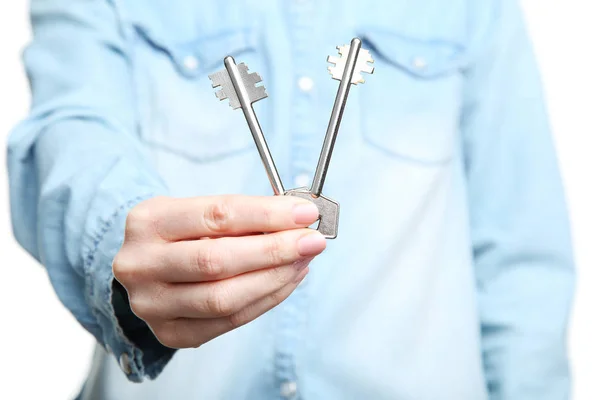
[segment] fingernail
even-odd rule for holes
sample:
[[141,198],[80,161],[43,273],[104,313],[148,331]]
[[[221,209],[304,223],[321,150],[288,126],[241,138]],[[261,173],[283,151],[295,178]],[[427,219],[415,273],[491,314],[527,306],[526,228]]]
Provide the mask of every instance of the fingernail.
[[297,271],[301,271],[305,269],[310,263],[313,259],[313,257],[308,257],[310,258],[305,258],[298,260],[295,262],[293,264]]
[[300,238],[297,245],[298,252],[300,256],[307,257],[315,256],[321,253],[325,249],[326,245],[326,240],[323,235],[318,232],[314,232],[306,235]]
[[317,220],[319,216],[319,212],[316,206],[313,203],[307,202],[294,205],[292,212],[295,223],[301,225],[309,225],[313,223]]
[[306,276],[308,274],[309,270],[310,269],[306,268],[303,270],[295,277],[294,282],[295,283],[299,284]]

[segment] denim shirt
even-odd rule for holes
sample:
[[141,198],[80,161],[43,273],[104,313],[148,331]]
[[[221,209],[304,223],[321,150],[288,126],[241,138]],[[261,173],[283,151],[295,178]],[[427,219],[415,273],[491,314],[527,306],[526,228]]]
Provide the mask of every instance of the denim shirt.
[[[32,112],[9,136],[8,155],[13,225],[16,238],[45,268],[61,301],[100,343],[83,397],[98,399],[415,399],[420,400],[567,399],[570,385],[564,338],[575,279],[566,209],[536,65],[517,0],[396,0],[382,1],[312,0],[212,1],[161,0],[31,0],[33,39],[23,55],[32,91]],[[282,304],[251,323],[195,349],[174,351],[161,346],[142,322],[114,298],[111,263],[122,242],[125,218],[130,207],[153,195],[196,196],[232,193],[263,195],[273,194],[242,114],[217,101],[207,76],[223,67],[223,58],[229,54],[261,74],[270,97],[255,106],[286,188],[305,185],[314,171],[338,84],[327,73],[326,57],[358,35],[375,60],[375,73],[351,91],[323,194],[341,202],[340,234],[313,263],[306,281]]]

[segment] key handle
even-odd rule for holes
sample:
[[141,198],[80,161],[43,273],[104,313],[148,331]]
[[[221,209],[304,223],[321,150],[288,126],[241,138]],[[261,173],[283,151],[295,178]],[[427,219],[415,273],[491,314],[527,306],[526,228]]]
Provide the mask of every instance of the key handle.
[[324,196],[315,197],[315,196],[311,194],[310,189],[304,187],[286,191],[284,195],[289,196],[293,196],[305,199],[310,201],[317,206],[319,213],[319,222],[316,230],[320,232],[326,239],[334,239],[337,237],[339,221],[339,203]]

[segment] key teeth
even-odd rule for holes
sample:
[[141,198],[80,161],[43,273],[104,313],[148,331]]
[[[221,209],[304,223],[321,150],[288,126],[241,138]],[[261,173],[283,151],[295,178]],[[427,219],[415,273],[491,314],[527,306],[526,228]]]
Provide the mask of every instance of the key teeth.
[[228,97],[225,94],[223,89],[221,89],[215,92],[215,96],[221,101],[225,100]]
[[254,84],[258,84],[258,83],[262,82],[262,77],[256,72],[254,72],[248,75],[251,80]]
[[[208,76],[212,83],[213,88],[221,88],[215,92],[215,97],[221,101],[228,99],[230,107],[235,110],[241,108],[240,100],[238,98],[228,73],[226,69],[212,74]],[[245,63],[236,64],[242,78],[243,84],[248,94],[250,102],[254,103],[269,96],[264,86],[255,86],[262,81],[262,77],[256,72],[248,73],[248,67]]]
[[234,101],[230,99],[229,106],[234,110],[236,110],[242,107],[241,106],[239,103],[240,102],[234,102]]
[[332,56],[328,56],[327,61],[327,62],[332,64],[336,64],[342,60],[338,57]]
[[267,98],[269,96],[267,92],[267,88],[266,88],[263,86],[257,86],[256,89],[256,95],[253,101],[254,102]]
[[350,46],[348,45],[339,45],[341,46],[336,46],[336,48],[338,51],[339,55],[343,58],[345,54],[349,51]]
[[213,74],[208,76],[211,81],[212,88],[216,88],[221,86],[221,85],[217,80],[217,74]]
[[[373,66],[371,65],[374,61],[369,51],[361,48],[359,52],[357,62],[355,68],[354,75],[352,76],[351,83],[355,85],[366,82],[365,81],[361,74],[362,72],[370,74],[373,74],[374,70]],[[327,68],[329,72],[335,80],[341,81],[347,61],[350,47],[348,44],[343,46],[337,46],[340,57],[329,56],[327,60],[330,63],[335,65]]]

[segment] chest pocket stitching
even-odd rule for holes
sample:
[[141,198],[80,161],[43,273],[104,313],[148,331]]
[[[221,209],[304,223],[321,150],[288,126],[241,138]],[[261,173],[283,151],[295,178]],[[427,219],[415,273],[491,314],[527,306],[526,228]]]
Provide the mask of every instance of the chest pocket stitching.
[[[375,74],[361,91],[361,129],[364,140],[387,155],[426,165],[434,165],[445,164],[452,158],[455,146],[452,130],[456,128],[452,117],[459,112],[461,96],[458,83],[461,79],[460,71],[467,65],[466,50],[461,44],[442,39],[423,39],[407,36],[393,31],[367,27],[359,31],[364,47],[372,52],[375,61]],[[400,98],[406,107],[412,103],[411,96],[418,96],[414,110],[393,109]],[[398,124],[396,133],[380,122],[388,117],[393,114],[397,119],[391,122]],[[446,124],[435,125],[439,121],[426,121],[426,117],[432,118],[443,117]],[[422,125],[413,113],[423,114]],[[387,96],[387,101],[382,101],[381,95]],[[443,96],[445,101],[440,100],[438,96]],[[437,106],[429,106],[429,101]]]
[[[208,78],[209,74],[223,67],[222,60],[226,55],[243,56],[239,61],[249,62],[250,67],[254,69],[259,59],[257,52],[258,42],[255,30],[247,27],[219,32],[202,34],[190,41],[177,40],[154,34],[145,24],[133,23],[132,28],[142,43],[136,46],[147,46],[153,50],[145,49],[145,60],[136,60],[137,63],[152,64],[153,52],[158,52],[169,59],[174,71],[152,72],[153,65],[142,65],[137,67],[146,71],[146,77],[136,77],[136,89],[139,95],[138,104],[141,120],[140,134],[145,141],[153,146],[196,162],[209,162],[252,149],[253,142],[241,115],[233,115],[234,111],[229,108],[225,101],[221,103],[216,98]],[[173,115],[154,104],[161,101],[160,97],[165,88],[161,89],[161,85],[168,84],[160,80],[174,80],[178,86],[187,88],[188,98],[192,104],[198,105],[195,110],[182,118]],[[198,117],[192,133],[189,121],[179,126],[180,119],[193,118],[192,113]],[[191,56],[198,61],[194,69],[186,65],[186,59]],[[221,123],[216,123],[214,115],[223,115],[228,118],[220,118]],[[187,101],[183,96],[173,99],[178,103]],[[203,128],[203,122],[211,121],[208,128]],[[189,89],[188,85],[194,85],[194,90]],[[173,126],[178,127],[180,131],[174,131]],[[226,113],[232,113],[230,118]]]
[[[224,49],[228,50],[226,55],[230,55],[235,56],[242,53],[256,49],[257,45],[257,41],[252,29],[248,28],[244,28],[234,31],[225,31],[202,36],[190,42],[171,42],[158,39],[153,35],[143,26],[134,26],[139,35],[145,38],[147,42],[168,56],[176,66],[179,73],[184,76],[190,78],[196,78],[202,75],[207,71],[221,67],[224,56]],[[187,68],[185,60],[190,56],[195,57],[199,62],[199,67],[194,69]]]

